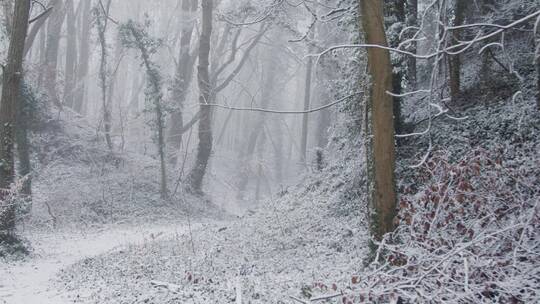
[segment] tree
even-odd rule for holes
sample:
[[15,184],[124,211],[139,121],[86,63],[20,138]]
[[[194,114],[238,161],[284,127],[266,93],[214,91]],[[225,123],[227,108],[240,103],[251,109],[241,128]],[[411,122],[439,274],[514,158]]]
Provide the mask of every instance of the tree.
[[94,9],[94,14],[96,19],[100,49],[100,63],[99,76],[102,100],[103,122],[105,138],[109,150],[113,151],[113,143],[111,138],[112,120],[112,107],[107,96],[109,82],[108,59],[108,48],[106,38],[106,33],[109,21],[108,16],[112,0],[108,0],[105,6],[100,2]]
[[[450,94],[452,102],[456,103],[461,91],[461,61],[460,54],[456,54],[449,57],[449,78]],[[465,14],[466,6],[467,8],[466,0],[455,0],[454,17],[454,26],[458,26],[463,25]],[[460,42],[461,38],[461,29],[457,29],[451,32],[451,43],[456,44]]]
[[[536,52],[534,53],[536,65],[536,106],[540,112],[540,37],[536,37],[535,42],[536,40]],[[539,33],[536,33],[536,35],[540,35],[540,31]]]
[[77,40],[76,33],[77,35],[76,24],[76,15],[73,1],[67,1],[66,4],[67,15],[66,22],[67,34],[66,57],[65,63],[64,84],[64,104],[70,107],[73,107],[74,97],[76,82],[76,72],[77,64],[76,66],[77,56]]
[[[417,59],[413,56],[408,56],[407,69],[407,83],[410,91],[416,90],[417,84]],[[407,26],[412,27],[418,27],[418,0],[407,0],[407,11],[406,18]],[[413,54],[417,54],[417,48],[418,44],[416,40],[411,42],[410,50]]]
[[[256,148],[259,147],[259,150],[263,146],[262,141],[264,140],[265,134],[264,134],[266,122],[266,113],[262,112],[253,114],[254,118],[252,125],[251,131],[245,142],[243,142],[238,158],[239,163],[238,167],[243,169],[238,170],[239,175],[238,182],[238,198],[242,199],[249,181],[249,177],[253,175],[252,160]],[[271,104],[277,71],[276,66],[278,64],[271,53],[271,48],[264,53],[263,73],[260,102],[260,108],[266,108]],[[262,167],[259,163],[257,171],[260,172],[256,174],[259,182],[261,178],[260,173]]]
[[200,117],[198,130],[199,140],[195,164],[189,174],[188,178],[191,190],[198,193],[202,193],[202,184],[212,149],[212,113],[211,108],[207,104],[213,99],[212,96],[209,72],[209,65],[210,43],[212,32],[213,0],[202,1],[202,25],[199,42],[198,84],[200,93],[199,97],[200,111]]
[[53,104],[59,106],[61,105],[57,90],[58,60],[62,25],[65,17],[64,0],[55,0],[52,2],[53,10],[52,15],[48,20],[46,45],[45,62],[42,63],[44,67],[43,73],[41,74],[48,97],[52,100]]
[[215,60],[212,63],[212,72],[209,71],[210,44],[210,40],[212,35],[212,19],[213,5],[212,1],[202,2],[202,27],[199,42],[199,55],[198,78],[200,94],[199,101],[200,106],[199,119],[199,142],[195,164],[188,176],[191,190],[197,193],[202,193],[202,184],[203,180],[211,153],[213,144],[212,133],[212,115],[211,106],[214,102],[217,94],[226,89],[240,72],[247,61],[252,51],[269,28],[269,24],[262,22],[256,35],[251,38],[246,47],[240,59],[235,67],[231,70],[229,74],[220,79],[220,76],[236,61],[236,57],[240,49],[239,40],[241,28],[237,29],[236,33],[231,40],[231,49],[229,55],[221,65],[218,59],[221,59],[222,50],[225,46],[231,33],[231,26],[226,26],[220,39],[217,44]]
[[53,7],[48,7],[43,13],[38,16],[29,32],[28,33],[26,40],[24,53],[25,57],[31,49],[37,35],[40,31],[41,28],[45,25],[48,18],[51,14],[53,11]]
[[18,162],[18,175],[22,177],[23,181],[21,189],[21,193],[24,197],[24,199],[30,201],[32,194],[32,183],[30,155],[30,142],[28,136],[30,125],[36,111],[37,98],[33,90],[28,84],[23,82],[20,89],[20,98],[18,104],[16,123],[16,142]]
[[189,19],[183,26],[180,39],[179,58],[173,85],[172,92],[176,108],[171,114],[171,124],[167,141],[171,148],[172,154],[170,158],[172,163],[176,163],[177,158],[176,154],[181,145],[184,124],[183,113],[183,109],[188,90],[193,78],[193,68],[196,57],[191,51],[191,42],[196,19],[191,16],[197,9],[198,0],[182,0],[182,9],[183,15]]
[[81,30],[79,34],[79,46],[80,52],[77,67],[77,83],[75,91],[75,96],[73,106],[74,110],[82,114],[84,105],[86,86],[86,78],[88,74],[90,55],[90,47],[91,15],[92,0],[85,0],[82,4],[82,13],[80,17]]
[[165,150],[165,139],[164,135],[165,125],[165,114],[162,103],[163,96],[162,91],[162,78],[159,69],[155,63],[151,61],[151,55],[156,53],[161,42],[151,37],[144,25],[141,25],[131,20],[120,26],[120,38],[124,46],[136,49],[140,52],[140,56],[147,75],[147,100],[151,102],[155,113],[155,121],[154,125],[156,130],[156,137],[158,152],[160,163],[160,194],[163,199],[168,198],[166,163]]
[[[304,111],[306,111],[310,108],[311,96],[311,87],[313,72],[312,74],[313,66],[313,61],[312,57],[309,57],[306,65],[306,69],[304,89]],[[307,152],[308,130],[308,113],[304,113],[302,117],[302,130],[300,154],[302,163],[305,164],[307,160]]]
[[[393,110],[393,99],[387,92],[392,90],[392,69],[389,51],[384,49],[372,47],[368,49],[368,68],[371,81],[366,103],[368,120],[366,133],[367,139],[367,161],[369,184],[368,192],[370,205],[372,235],[377,240],[381,240],[386,232],[392,232],[396,208],[396,197],[394,171],[395,163],[395,148]],[[384,27],[383,2],[376,0],[360,0],[360,11],[363,28],[367,43],[373,45],[388,46]]]
[[14,180],[14,157],[13,150],[15,137],[14,127],[16,123],[16,117],[20,100],[20,89],[23,77],[23,65],[24,49],[28,25],[31,2],[30,0],[18,0],[15,4],[12,22],[10,40],[6,68],[5,66],[2,82],[2,90],[0,108],[0,202],[2,209],[0,209],[0,238],[2,233],[11,234],[15,227],[15,207],[12,201],[9,200],[8,192]]

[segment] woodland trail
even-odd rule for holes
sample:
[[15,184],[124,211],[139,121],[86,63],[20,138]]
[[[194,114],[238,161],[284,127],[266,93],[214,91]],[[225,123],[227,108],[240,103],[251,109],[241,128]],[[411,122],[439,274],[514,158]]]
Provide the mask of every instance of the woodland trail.
[[[29,239],[33,247],[32,256],[22,261],[0,264],[0,304],[56,304],[73,303],[73,299],[67,299],[65,290],[60,290],[54,283],[60,270],[87,258],[111,251],[120,250],[128,245],[135,245],[178,234],[185,234],[188,230],[188,225],[183,224],[176,224],[155,226],[117,227],[88,232],[52,233],[28,233],[24,236]],[[86,292],[82,291],[79,297],[84,298]]]

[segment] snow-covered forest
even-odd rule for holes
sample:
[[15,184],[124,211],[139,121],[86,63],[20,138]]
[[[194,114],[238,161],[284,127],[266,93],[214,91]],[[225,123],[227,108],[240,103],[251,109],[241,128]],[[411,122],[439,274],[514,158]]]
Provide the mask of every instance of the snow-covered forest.
[[254,303],[540,303],[540,0],[0,0],[0,304]]

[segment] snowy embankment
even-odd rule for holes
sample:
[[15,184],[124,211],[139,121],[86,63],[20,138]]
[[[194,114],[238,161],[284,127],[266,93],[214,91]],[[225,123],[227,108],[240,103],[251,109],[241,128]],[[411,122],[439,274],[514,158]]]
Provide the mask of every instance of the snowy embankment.
[[[187,231],[187,227],[182,224],[172,225],[163,226],[111,227],[89,232],[67,233],[32,233],[27,235],[33,246],[34,250],[30,258],[14,262],[0,263],[0,303],[5,304],[60,304],[73,302],[65,296],[65,290],[59,289],[54,283],[60,270],[90,257],[107,252],[118,252],[124,250],[129,245],[139,245],[182,234]],[[80,292],[79,296],[84,297],[85,292]]]
[[318,295],[333,294],[351,284],[352,274],[359,270],[366,255],[366,235],[365,226],[358,215],[360,207],[337,193],[345,193],[346,177],[353,176],[353,165],[348,169],[342,168],[347,174],[323,174],[309,181],[308,185],[294,189],[279,198],[268,200],[265,205],[240,220],[220,225],[206,225],[184,237],[164,239],[158,242],[151,242],[122,251],[111,253],[86,260],[65,270],[62,275],[63,283],[74,299],[83,291],[92,291],[81,303],[238,303],[242,297],[245,303],[268,303],[291,302],[292,298],[305,299]]

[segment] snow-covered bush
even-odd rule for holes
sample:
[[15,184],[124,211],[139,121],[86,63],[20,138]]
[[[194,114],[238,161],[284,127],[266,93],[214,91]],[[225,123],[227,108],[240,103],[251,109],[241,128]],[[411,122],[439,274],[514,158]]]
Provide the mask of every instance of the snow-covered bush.
[[537,287],[540,283],[539,237],[540,221],[538,199],[540,195],[539,180],[534,168],[521,166],[514,162],[506,162],[502,150],[489,151],[475,148],[459,160],[452,160],[448,152],[436,152],[424,165],[418,173],[418,191],[408,186],[401,198],[398,230],[379,245],[378,258],[361,277],[352,294],[354,299],[371,302],[388,301],[399,298],[408,303],[536,303],[540,298]]

